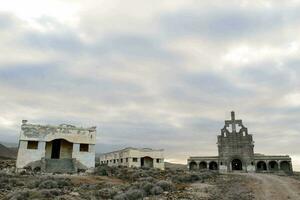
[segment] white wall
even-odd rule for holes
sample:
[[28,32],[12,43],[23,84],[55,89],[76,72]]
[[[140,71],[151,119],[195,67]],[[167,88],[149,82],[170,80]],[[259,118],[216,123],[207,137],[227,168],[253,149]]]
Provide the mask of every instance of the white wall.
[[26,166],[28,164],[32,162],[41,160],[41,158],[45,157],[45,142],[38,142],[38,149],[27,149],[27,147],[28,141],[25,141],[21,140],[19,146],[18,154],[17,158],[16,167],[18,168],[22,168]]
[[[158,168],[164,170],[164,155],[162,150],[148,150],[140,149],[128,148],[122,150],[108,153],[101,155],[99,159],[100,163],[104,161],[105,162],[109,159],[108,166],[118,166],[137,167],[137,168],[141,167],[141,158],[146,157],[151,157],[153,160],[153,166],[154,168]],[[133,158],[137,158],[137,162],[133,162]],[[160,159],[159,161],[161,162],[157,163],[155,159]],[[120,162],[122,157],[123,163]],[[126,158],[128,158],[128,162],[126,162]],[[116,161],[114,164],[114,160]],[[112,160],[112,162],[109,161]]]
[[91,144],[89,144],[89,151],[87,152],[81,152],[80,149],[80,144],[76,143],[74,143],[73,146],[72,158],[74,158],[82,164],[86,166],[88,168],[94,168],[95,166],[95,145]]

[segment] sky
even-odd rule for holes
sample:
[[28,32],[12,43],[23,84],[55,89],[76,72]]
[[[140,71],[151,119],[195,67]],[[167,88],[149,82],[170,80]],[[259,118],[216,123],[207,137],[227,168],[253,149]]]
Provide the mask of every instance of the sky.
[[242,119],[255,141],[255,152],[274,155],[292,155],[294,169],[300,170],[300,71],[300,1],[256,0],[201,1],[195,0],[107,0],[30,0],[24,1],[16,0],[0,1],[0,141],[17,143],[19,135],[21,120],[26,118],[30,123],[47,124],[58,124],[67,123],[82,127],[97,126],[97,151],[101,153],[129,146],[138,147],[164,148],[167,161],[185,163],[188,156],[217,155],[217,136],[224,125],[224,120],[229,119],[231,110],[236,111],[236,118]]

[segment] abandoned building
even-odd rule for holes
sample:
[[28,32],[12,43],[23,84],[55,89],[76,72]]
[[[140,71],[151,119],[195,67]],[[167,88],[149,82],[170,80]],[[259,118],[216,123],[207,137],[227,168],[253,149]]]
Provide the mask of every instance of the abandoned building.
[[27,119],[22,121],[16,166],[17,170],[26,169],[39,170],[43,172],[56,172],[69,173],[95,168],[95,154],[96,132],[96,127],[86,128],[76,127],[71,125],[63,124],[58,126],[46,125],[36,125],[27,123]]
[[143,167],[148,168],[157,168],[163,170],[164,170],[164,150],[161,149],[157,150],[152,149],[148,148],[134,148],[130,147],[121,150],[107,153],[100,155],[100,164],[104,165],[113,166],[120,166],[135,167],[139,168]]
[[221,129],[221,135],[218,135],[218,156],[192,157],[188,158],[188,166],[190,170],[218,170],[221,172],[228,172],[238,170],[246,172],[258,172],[262,171],[267,172],[274,172],[279,171],[292,172],[292,164],[291,159],[288,155],[280,156],[257,154],[254,153],[254,143],[252,135],[248,133],[248,129],[243,125],[242,120],[235,120],[235,114],[232,110],[231,115],[231,120],[226,120],[225,125],[223,129]]

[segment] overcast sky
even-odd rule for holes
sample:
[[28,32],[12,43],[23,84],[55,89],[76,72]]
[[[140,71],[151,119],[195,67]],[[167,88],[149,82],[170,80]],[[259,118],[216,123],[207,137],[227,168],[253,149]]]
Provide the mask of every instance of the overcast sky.
[[0,0],[0,141],[17,142],[22,119],[28,119],[29,123],[52,124],[68,123],[80,126],[98,126],[97,148],[99,152],[109,151],[128,146],[141,147],[164,148],[168,161],[185,163],[188,156],[197,155],[217,155],[217,136],[224,125],[224,120],[230,118],[230,111],[235,109],[237,118],[242,119],[255,139],[255,149],[256,153],[292,155],[295,169],[300,171],[300,2],[296,0],[283,1],[203,0],[125,0],[51,0],[47,1],[33,0]]

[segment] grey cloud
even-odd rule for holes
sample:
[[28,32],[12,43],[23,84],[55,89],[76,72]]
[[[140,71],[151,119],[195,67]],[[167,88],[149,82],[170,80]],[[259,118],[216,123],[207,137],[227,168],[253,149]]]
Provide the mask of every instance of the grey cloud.
[[0,30],[5,30],[14,28],[19,22],[19,21],[13,14],[6,12],[0,12]]
[[169,13],[161,16],[162,20],[162,27],[168,34],[176,36],[191,36],[195,35],[210,39],[227,40],[231,40],[246,37],[251,37],[260,34],[271,33],[279,28],[284,28],[284,27],[294,23],[299,23],[299,17],[298,8],[288,9],[283,9],[283,8],[272,10],[263,9],[257,10],[253,10],[245,8],[234,8],[224,7],[226,8],[211,9],[199,11],[202,8],[196,9],[195,8],[188,10],[180,10],[174,13]]

